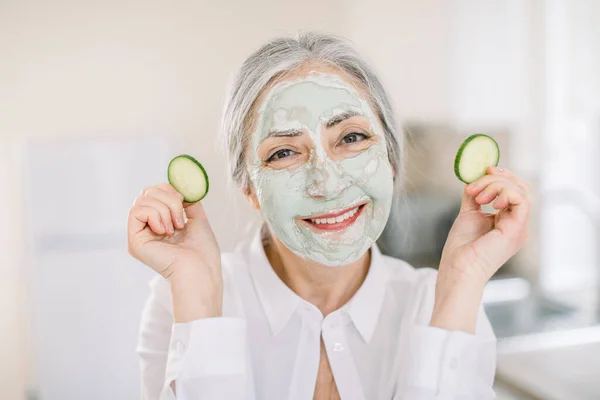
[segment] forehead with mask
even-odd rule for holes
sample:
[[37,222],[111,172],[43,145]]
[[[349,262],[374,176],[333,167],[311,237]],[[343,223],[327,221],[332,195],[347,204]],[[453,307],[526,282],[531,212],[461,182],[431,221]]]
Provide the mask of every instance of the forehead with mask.
[[374,113],[362,88],[343,72],[335,68],[321,65],[306,65],[292,73],[278,78],[263,91],[255,104],[247,149],[247,165],[250,182],[260,209],[272,233],[288,248],[301,257],[329,266],[338,266],[350,263],[362,256],[381,234],[389,216],[393,194],[393,170],[389,160],[385,136],[380,122]]

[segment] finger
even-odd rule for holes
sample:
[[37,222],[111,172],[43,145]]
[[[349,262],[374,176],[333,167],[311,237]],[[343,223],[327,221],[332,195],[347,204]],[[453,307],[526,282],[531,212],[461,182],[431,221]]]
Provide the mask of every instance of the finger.
[[519,198],[523,199],[523,194],[516,184],[511,181],[503,180],[498,180],[491,183],[482,191],[475,197],[475,201],[479,204],[488,204],[503,192],[513,194],[514,192],[519,194]]
[[184,196],[180,193],[170,184],[165,182],[166,183],[162,183],[155,186],[157,188],[173,194],[179,199],[180,199],[180,202],[183,202],[184,198]]
[[174,230],[171,213],[168,207],[163,203],[155,198],[148,196],[140,196],[136,204],[140,206],[147,207],[155,208],[160,216],[160,219],[167,231],[167,234],[173,234]]
[[166,233],[166,229],[162,224],[160,215],[156,209],[150,207],[140,206],[138,205],[131,208],[129,212],[128,225],[128,232],[129,236],[133,236],[143,230],[147,225],[154,233],[162,235]]
[[494,175],[500,175],[506,177],[517,184],[521,189],[528,192],[531,186],[530,182],[529,182],[515,174],[510,170],[505,168],[493,167],[488,167],[488,173]]
[[521,226],[522,222],[526,221],[528,218],[531,206],[528,196],[524,195],[520,190],[516,190],[513,188],[507,188],[506,190],[501,192],[498,197],[499,204],[498,206],[494,205],[494,208],[500,209],[500,207],[506,205],[503,209],[508,209],[511,211],[504,217],[508,220],[513,220],[516,222],[515,226]]
[[485,175],[466,187],[467,192],[472,196],[476,197],[491,184],[497,182],[503,182],[506,184],[513,184],[515,183],[506,176],[495,174],[490,175]]
[[194,219],[192,218],[203,219],[207,219],[205,212],[201,203],[201,201],[197,201],[199,202],[191,203],[183,203],[183,206],[188,219]]
[[138,233],[143,230],[146,226],[148,221],[148,215],[142,215],[141,211],[141,207],[137,206],[134,206],[129,209],[127,223],[127,231],[129,237],[134,235]]
[[154,198],[161,202],[168,207],[171,215],[171,220],[173,221],[173,225],[180,229],[185,228],[183,206],[182,202],[183,200],[182,196],[172,192],[163,190],[158,188],[158,186],[155,186],[146,191],[146,197]]
[[466,189],[463,192],[463,194],[460,212],[476,211],[481,209],[481,206],[476,202],[474,197],[469,194]]
[[145,195],[150,191],[154,189],[159,189],[173,194],[180,198],[181,202],[183,202],[183,195],[181,195],[171,184],[164,182],[166,183],[162,183],[144,188],[141,192],[141,195]]
[[501,189],[496,199],[493,204],[493,208],[498,209],[504,209],[510,207],[518,206],[524,203],[525,199],[523,195],[514,187],[506,186]]
[[148,225],[153,232],[157,234],[163,235],[169,233],[166,227],[162,221],[160,214],[155,208],[151,207],[142,207],[143,211],[145,211],[148,215]]

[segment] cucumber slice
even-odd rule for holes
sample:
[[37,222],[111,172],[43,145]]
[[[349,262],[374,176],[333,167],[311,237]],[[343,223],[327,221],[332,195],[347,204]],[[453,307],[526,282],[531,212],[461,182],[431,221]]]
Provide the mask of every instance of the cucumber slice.
[[474,134],[466,139],[462,144],[459,149],[456,156],[454,166],[454,171],[457,177],[463,182],[468,184],[475,181],[486,174],[489,166],[497,166],[500,158],[500,151],[497,142],[491,137],[484,134]]
[[188,155],[183,154],[176,157],[171,160],[168,166],[168,181],[178,192],[184,196],[185,202],[192,203],[202,200],[208,192],[209,188],[209,181],[207,173],[201,164],[194,158]]

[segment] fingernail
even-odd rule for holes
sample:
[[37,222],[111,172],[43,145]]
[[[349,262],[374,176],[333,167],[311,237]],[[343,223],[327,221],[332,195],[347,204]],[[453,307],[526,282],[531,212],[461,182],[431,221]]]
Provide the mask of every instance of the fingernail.
[[183,217],[179,217],[178,222],[180,228],[184,228],[184,224],[185,226],[184,222]]
[[503,172],[504,171],[503,168],[497,167],[496,166],[496,170],[499,172]]

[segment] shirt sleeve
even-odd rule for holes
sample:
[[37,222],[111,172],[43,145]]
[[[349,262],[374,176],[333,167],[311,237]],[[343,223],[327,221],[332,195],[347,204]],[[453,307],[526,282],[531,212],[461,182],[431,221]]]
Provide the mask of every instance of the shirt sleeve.
[[451,331],[427,325],[433,305],[433,287],[425,300],[421,302],[420,318],[405,324],[405,333],[401,340],[404,356],[400,362],[398,386],[394,400],[486,400],[495,398],[493,387],[496,364],[496,338],[482,306],[479,311],[475,334],[470,334],[460,331]]
[[246,342],[246,324],[242,318],[224,317],[202,319],[184,323],[173,323],[171,308],[167,303],[166,294],[161,295],[160,284],[155,284],[151,295],[145,307],[142,318],[138,348],[141,374],[141,400],[183,400],[198,399],[207,400],[218,399],[245,400],[254,399],[249,370],[249,363]]

